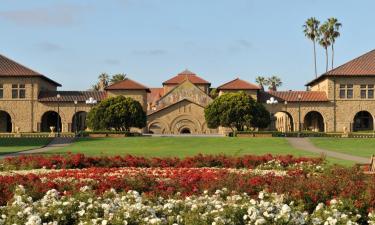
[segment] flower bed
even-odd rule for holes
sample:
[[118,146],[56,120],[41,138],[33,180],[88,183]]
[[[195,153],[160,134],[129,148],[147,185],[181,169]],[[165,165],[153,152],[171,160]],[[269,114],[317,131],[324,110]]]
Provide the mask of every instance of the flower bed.
[[168,158],[147,158],[128,155],[123,157],[119,156],[107,157],[91,157],[80,154],[69,154],[65,155],[55,155],[51,156],[35,155],[26,155],[18,157],[7,158],[3,160],[0,160],[0,170],[30,169],[45,168],[49,169],[74,168],[105,167],[111,168],[116,167],[174,167],[183,168],[214,167],[237,168],[253,168],[273,160],[277,160],[283,168],[296,163],[307,162],[315,164],[321,164],[324,160],[320,158],[294,157],[290,155],[283,156],[263,155],[262,156],[248,155],[238,157],[223,155],[199,155],[191,157],[187,157],[182,159],[174,157]]
[[348,207],[340,200],[332,199],[327,204],[319,203],[312,212],[303,210],[303,205],[287,200],[284,195],[272,194],[261,192],[255,197],[251,197],[246,194],[236,194],[225,189],[217,191],[211,195],[204,193],[198,196],[166,198],[150,198],[133,191],[118,193],[114,190],[107,191],[102,197],[98,197],[86,187],[81,188],[81,192],[69,197],[62,195],[54,189],[50,190],[38,201],[33,201],[27,194],[21,185],[16,191],[16,195],[7,207],[0,208],[0,224],[27,224],[31,225],[48,224],[100,224],[104,225],[111,224],[183,224],[206,225],[237,224],[344,224],[375,224],[375,219],[372,211],[364,217],[359,214],[357,210]]
[[[306,158],[295,158],[291,156],[245,156],[241,157],[219,156],[206,156],[202,155],[182,159],[174,158],[148,158],[128,156],[122,157],[87,157],[83,155],[72,155],[58,156],[31,156],[2,160],[2,171],[0,177],[0,213],[5,215],[0,221],[6,224],[23,224],[33,219],[33,224],[58,222],[58,224],[124,224],[125,219],[129,224],[273,224],[354,224],[365,224],[374,220],[375,198],[375,178],[364,174],[359,168],[349,168],[326,166],[322,159]],[[263,199],[256,198],[262,191],[268,196]],[[192,210],[192,204],[196,204],[196,211]],[[172,208],[168,208],[172,203],[176,203]],[[21,189],[16,190],[19,185],[23,185]],[[93,208],[86,208],[91,204]],[[270,195],[266,193],[277,193]]]

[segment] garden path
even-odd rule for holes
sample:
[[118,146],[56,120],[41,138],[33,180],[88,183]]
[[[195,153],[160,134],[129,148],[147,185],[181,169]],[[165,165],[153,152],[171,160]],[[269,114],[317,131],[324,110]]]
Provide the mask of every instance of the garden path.
[[75,138],[69,137],[56,137],[47,145],[46,146],[34,149],[17,152],[3,155],[0,155],[0,159],[3,158],[9,157],[13,157],[17,156],[30,154],[43,153],[49,151],[55,150],[69,145],[73,142]]
[[320,154],[323,154],[327,156],[337,158],[339,159],[353,161],[359,163],[369,163],[369,159],[368,158],[351,155],[332,151],[316,147],[316,146],[312,144],[308,138],[287,138],[288,141],[294,148],[302,150]]

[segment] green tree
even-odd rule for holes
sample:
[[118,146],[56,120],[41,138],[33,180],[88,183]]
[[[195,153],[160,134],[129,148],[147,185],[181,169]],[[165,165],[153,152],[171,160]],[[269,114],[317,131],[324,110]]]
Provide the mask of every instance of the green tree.
[[87,119],[89,128],[96,130],[107,130],[126,131],[130,131],[130,128],[133,127],[142,128],[146,126],[146,114],[143,110],[142,106],[139,102],[128,97],[121,96],[117,96],[103,100],[96,106],[92,108],[88,114]]
[[117,82],[125,80],[127,75],[123,73],[119,73],[121,74],[116,74],[112,76],[110,80],[110,84],[113,84]]
[[303,31],[306,37],[313,42],[314,59],[315,71],[315,77],[319,76],[318,75],[317,71],[316,54],[316,43],[319,39],[319,26],[320,22],[314,17],[310,17],[312,18],[307,19],[304,25],[303,24],[304,31]]
[[[243,92],[239,92],[235,93],[226,93],[218,97],[210,104],[206,107],[205,112],[205,117],[207,124],[209,128],[216,128],[220,126],[227,127],[231,128],[233,132],[235,127],[239,131],[243,131],[245,127],[249,128],[252,124],[255,125],[261,124],[263,128],[263,121],[267,119],[254,119],[254,116],[263,116],[263,109],[259,108],[261,104],[256,103],[250,96]],[[265,117],[269,117],[268,113]]]
[[336,40],[340,35],[340,34],[339,30],[341,26],[342,28],[342,24],[338,22],[338,19],[332,17],[327,20],[328,28],[329,39],[331,44],[331,67],[333,70],[334,66],[334,45]]
[[256,76],[256,82],[260,87],[263,92],[264,90],[264,86],[267,86],[268,85],[268,81],[267,78],[266,78],[262,76],[258,76],[257,78]]
[[209,93],[210,97],[214,99],[219,96],[217,95],[219,94],[217,89],[216,88],[212,88]]
[[271,76],[273,77],[269,77],[267,80],[267,82],[269,86],[269,90],[273,91],[277,91],[277,88],[281,86],[282,84],[282,82],[280,78],[276,76]]
[[251,127],[264,128],[268,127],[271,122],[270,117],[270,112],[268,111],[267,110],[263,104],[258,102],[254,101],[253,105],[251,109],[251,113],[252,117],[251,124],[250,122]]
[[328,23],[326,22],[320,26],[319,29],[320,36],[319,43],[325,50],[326,62],[326,72],[328,72],[328,64],[329,66],[328,59],[328,48],[331,44],[330,38],[329,27]]

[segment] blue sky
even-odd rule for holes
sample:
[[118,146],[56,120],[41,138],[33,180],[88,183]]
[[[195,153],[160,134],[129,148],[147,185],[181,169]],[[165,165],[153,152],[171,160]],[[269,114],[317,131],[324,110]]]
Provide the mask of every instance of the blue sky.
[[[0,9],[0,53],[44,74],[63,84],[62,90],[84,90],[89,88],[101,72],[114,73],[126,73],[131,78],[151,87],[161,86],[162,82],[187,68],[211,82],[214,87],[237,77],[253,82],[257,75],[267,76],[274,75],[281,77],[284,83],[281,89],[303,90],[305,83],[314,77],[312,43],[305,38],[302,32],[302,25],[308,17],[314,16],[322,21],[329,17],[337,17],[343,24],[341,35],[336,44],[336,66],[375,48],[374,10],[375,1],[327,0],[136,0],[79,0],[41,1],[1,0]],[[323,50],[318,46],[318,59],[319,73],[323,72],[325,66]]]

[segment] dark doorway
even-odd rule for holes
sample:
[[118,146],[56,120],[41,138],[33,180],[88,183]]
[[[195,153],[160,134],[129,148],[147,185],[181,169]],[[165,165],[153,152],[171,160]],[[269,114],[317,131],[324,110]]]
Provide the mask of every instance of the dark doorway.
[[62,129],[61,118],[56,111],[49,111],[45,113],[44,113],[42,117],[41,126],[41,132],[51,132],[50,126],[51,127],[55,127],[55,130],[53,131],[57,132],[58,124],[59,122],[60,133]]
[[0,111],[0,133],[11,132],[12,132],[12,124],[11,117],[8,113],[4,111]]
[[307,113],[304,119],[304,125],[303,123],[304,130],[312,131],[317,132],[324,132],[324,121],[323,117],[319,112],[315,111],[310,111],[312,112]]
[[353,131],[372,131],[374,127],[373,126],[373,118],[371,114],[369,112],[365,111],[359,111],[355,116],[353,122]]
[[189,128],[184,128],[179,132],[182,134],[191,134],[191,132]]

